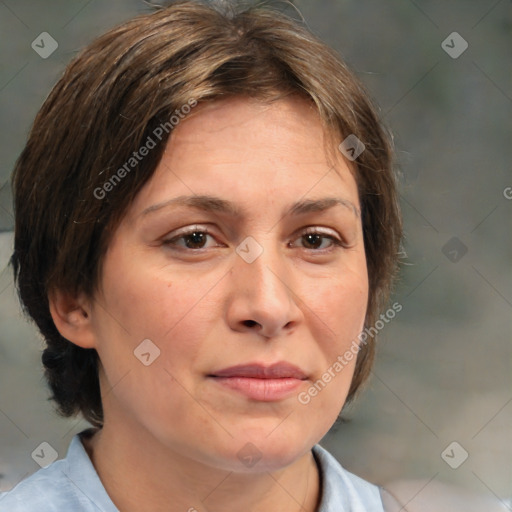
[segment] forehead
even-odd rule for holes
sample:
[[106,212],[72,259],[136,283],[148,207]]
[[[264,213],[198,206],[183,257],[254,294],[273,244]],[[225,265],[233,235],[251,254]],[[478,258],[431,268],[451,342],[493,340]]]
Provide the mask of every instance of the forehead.
[[294,204],[309,198],[341,195],[358,210],[359,206],[357,188],[351,169],[340,154],[329,153],[329,142],[316,109],[304,99],[295,97],[268,103],[246,98],[233,98],[200,105],[173,129],[160,162],[154,174],[135,199],[132,211],[138,215],[159,203],[170,201],[173,197],[201,195],[206,196],[221,195],[262,208],[281,202]]
[[199,106],[177,126],[171,134],[167,150],[187,152],[198,148],[212,152],[216,155],[220,154],[238,156],[251,153],[264,151],[267,157],[278,156],[280,151],[287,149],[286,160],[301,163],[325,160],[325,136],[320,117],[313,103],[299,96],[295,95],[277,101],[267,102],[246,97],[236,97],[210,102]]

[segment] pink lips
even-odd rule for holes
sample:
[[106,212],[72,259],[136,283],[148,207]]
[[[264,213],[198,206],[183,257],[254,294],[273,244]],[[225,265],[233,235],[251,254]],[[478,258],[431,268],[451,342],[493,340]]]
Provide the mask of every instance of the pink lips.
[[284,361],[268,366],[257,363],[253,364],[239,365],[227,368],[216,372],[210,376],[221,385],[242,394],[254,400],[261,401],[276,401],[285,398],[295,391],[303,382],[307,377],[305,373],[297,367]]

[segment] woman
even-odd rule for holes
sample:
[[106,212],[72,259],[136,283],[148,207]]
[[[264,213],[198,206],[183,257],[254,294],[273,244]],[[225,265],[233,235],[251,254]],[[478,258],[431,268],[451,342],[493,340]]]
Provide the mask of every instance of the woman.
[[386,304],[396,267],[401,228],[390,141],[362,87],[333,52],[292,19],[266,6],[244,8],[185,0],[123,24],[93,42],[70,64],[41,109],[13,174],[16,222],[13,263],[20,299],[47,341],[42,363],[61,415],[80,414],[94,426],[73,439],[66,458],[34,474],[0,499],[0,510],[208,511],[296,511],[383,510],[383,490],[347,471],[318,444],[369,375],[375,347],[374,325]]

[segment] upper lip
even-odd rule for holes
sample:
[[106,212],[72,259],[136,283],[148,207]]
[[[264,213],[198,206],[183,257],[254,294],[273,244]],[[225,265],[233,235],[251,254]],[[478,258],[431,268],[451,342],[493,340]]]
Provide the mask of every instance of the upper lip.
[[240,377],[265,379],[294,378],[304,380],[307,376],[301,369],[294,365],[286,362],[279,362],[269,365],[255,363],[243,364],[230,367],[215,372],[210,376],[219,377]]

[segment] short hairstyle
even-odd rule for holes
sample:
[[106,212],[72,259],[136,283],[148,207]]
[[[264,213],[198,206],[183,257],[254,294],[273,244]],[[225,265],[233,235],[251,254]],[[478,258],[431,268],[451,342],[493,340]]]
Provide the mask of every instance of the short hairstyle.
[[[300,23],[275,6],[259,4],[240,7],[235,3],[183,0],[128,21],[96,39],[72,60],[37,114],[27,142],[16,163],[13,174],[15,222],[14,252],[11,258],[17,289],[24,311],[35,321],[47,344],[42,356],[46,377],[59,413],[65,417],[79,413],[96,427],[104,424],[98,373],[98,353],[93,349],[82,349],[60,335],[49,311],[49,293],[56,290],[94,296],[101,280],[102,262],[112,234],[138,192],[154,173],[171,132],[170,118],[186,110],[182,107],[238,96],[269,102],[297,94],[316,107],[326,133],[338,144],[350,135],[355,135],[366,147],[356,160],[348,162],[358,187],[370,290],[364,325],[372,326],[387,301],[396,272],[402,231],[391,137],[382,125],[367,93],[338,55]],[[361,345],[347,401],[351,400],[370,372],[375,350],[375,338]],[[157,145],[141,160],[126,167],[133,155],[153,134],[162,132]]]

